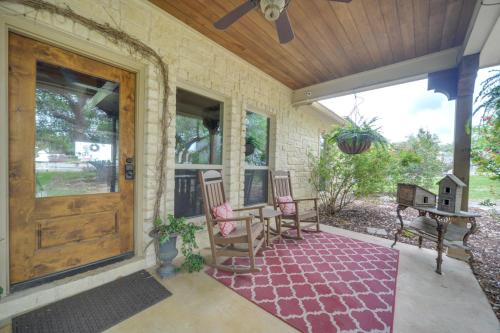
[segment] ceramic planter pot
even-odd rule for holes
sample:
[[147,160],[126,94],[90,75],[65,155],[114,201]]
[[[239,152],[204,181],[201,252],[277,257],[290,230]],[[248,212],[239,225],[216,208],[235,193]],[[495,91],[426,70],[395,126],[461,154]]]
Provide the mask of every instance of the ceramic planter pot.
[[341,138],[337,139],[337,145],[341,151],[347,154],[359,154],[364,152],[368,150],[371,146],[372,141],[368,137],[364,136],[352,137],[354,138],[345,139]]
[[177,256],[178,252],[176,247],[177,235],[171,237],[164,243],[159,245],[159,251],[158,255],[160,260],[160,266],[156,269],[161,278],[164,278],[172,276],[175,274],[176,267],[172,265],[172,260]]

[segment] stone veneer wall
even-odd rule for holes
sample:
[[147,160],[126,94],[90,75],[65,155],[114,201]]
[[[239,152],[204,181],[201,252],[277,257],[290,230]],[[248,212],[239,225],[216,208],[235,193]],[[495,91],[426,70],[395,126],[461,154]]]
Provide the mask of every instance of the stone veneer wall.
[[[319,132],[333,124],[332,120],[307,108],[294,108],[291,104],[291,90],[261,71],[145,0],[54,0],[50,2],[63,6],[68,6],[81,15],[118,27],[147,43],[161,54],[169,65],[171,93],[169,100],[169,110],[175,114],[175,91],[179,82],[184,82],[225,97],[224,160],[224,171],[230,199],[235,205],[243,204],[245,120],[245,111],[249,109],[269,115],[271,119],[271,168],[291,170],[294,176],[294,190],[297,196],[311,195],[313,191],[308,184],[307,152],[316,154],[319,150]],[[146,86],[146,108],[139,106],[139,112],[145,112],[145,138],[143,150],[145,158],[144,201],[144,216],[146,221],[152,217],[152,213],[156,182],[155,175],[159,136],[160,91],[155,66],[149,65]],[[129,55],[127,50],[118,48],[99,34],[65,18],[42,12],[36,13],[30,8],[9,4],[0,4],[0,14],[13,15],[25,14],[26,19],[72,34],[76,37],[105,47],[121,54]],[[169,134],[171,144],[168,151],[166,195],[163,210],[173,212],[174,165],[175,118]],[[151,222],[145,222],[143,231],[146,238]],[[147,256],[152,264],[152,246]]]

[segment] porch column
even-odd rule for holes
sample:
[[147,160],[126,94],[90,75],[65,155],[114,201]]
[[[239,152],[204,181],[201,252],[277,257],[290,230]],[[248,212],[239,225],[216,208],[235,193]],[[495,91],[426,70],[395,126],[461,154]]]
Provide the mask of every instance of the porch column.
[[461,208],[464,212],[468,210],[469,187],[469,183],[471,156],[471,141],[473,102],[473,96],[476,77],[479,64],[479,54],[475,54],[463,57],[458,67],[457,86],[457,93],[455,109],[454,149],[453,169],[453,173],[463,181],[468,186],[463,190]]

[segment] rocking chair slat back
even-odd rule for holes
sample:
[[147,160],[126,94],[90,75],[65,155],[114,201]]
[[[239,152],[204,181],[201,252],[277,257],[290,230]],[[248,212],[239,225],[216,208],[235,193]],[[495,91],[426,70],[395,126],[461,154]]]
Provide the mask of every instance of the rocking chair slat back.
[[[310,198],[298,200],[294,197],[292,188],[291,175],[290,171],[270,171],[270,178],[273,201],[273,204],[276,210],[280,209],[278,200],[280,197],[289,196],[294,200],[295,210],[295,214],[289,215],[284,215],[282,218],[286,220],[294,222],[283,223],[282,227],[297,230],[297,239],[301,239],[301,223],[306,223],[310,226],[315,226],[316,232],[320,232],[319,221],[319,214],[317,198]],[[303,209],[303,207],[299,208],[299,203],[304,201],[310,201],[314,202],[314,209]]]
[[199,174],[200,185],[202,192],[206,218],[210,220],[214,218],[212,213],[212,209],[223,204],[226,202],[226,197],[223,184],[223,177],[222,172],[217,171],[213,170],[207,171],[200,171]]
[[[262,207],[259,209],[260,223],[253,223],[253,218],[250,214],[246,217],[237,217],[236,220],[245,224],[239,226],[232,232],[228,235],[223,236],[216,227],[217,222],[212,213],[212,209],[227,202],[223,184],[223,172],[211,170],[212,171],[199,171],[200,188],[201,187],[211,251],[212,255],[212,266],[218,269],[226,271],[243,273],[260,271],[260,268],[256,266],[255,257],[265,240],[263,230]],[[219,257],[225,258],[230,257],[249,257],[249,265],[240,266],[228,265],[218,262]],[[236,244],[246,244],[241,247],[235,247]]]
[[287,196],[291,196],[293,199],[293,193],[292,189],[290,171],[270,171],[271,182],[271,186],[273,199],[273,204],[277,207],[277,201],[279,197]]

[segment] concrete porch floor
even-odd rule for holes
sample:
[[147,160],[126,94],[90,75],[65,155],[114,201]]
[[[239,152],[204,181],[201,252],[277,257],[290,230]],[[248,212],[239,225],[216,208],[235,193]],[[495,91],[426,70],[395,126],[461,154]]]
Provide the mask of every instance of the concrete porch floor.
[[[434,273],[436,252],[399,243],[400,259],[397,286],[394,332],[413,333],[413,332],[494,333],[500,332],[500,325],[479,285],[467,263],[444,257],[442,277]],[[173,294],[171,297],[126,320],[107,331],[111,333],[148,332],[288,332],[297,332],[295,329],[245,299],[202,272],[191,274],[180,274],[170,279],[161,281]],[[391,241],[328,226],[321,227],[325,231],[390,247]],[[203,236],[200,243],[204,253],[207,253],[208,238]],[[9,327],[4,327],[0,333],[6,333],[10,331]]]

